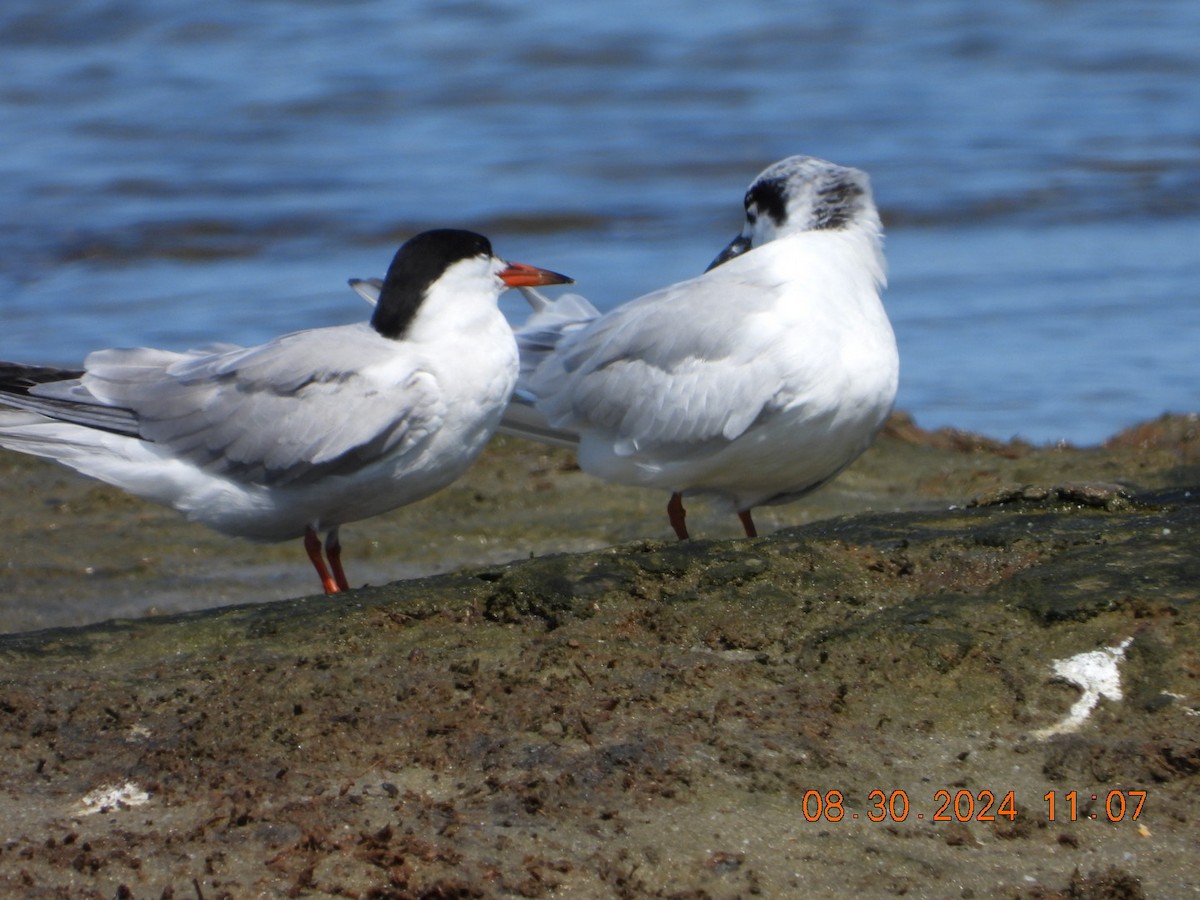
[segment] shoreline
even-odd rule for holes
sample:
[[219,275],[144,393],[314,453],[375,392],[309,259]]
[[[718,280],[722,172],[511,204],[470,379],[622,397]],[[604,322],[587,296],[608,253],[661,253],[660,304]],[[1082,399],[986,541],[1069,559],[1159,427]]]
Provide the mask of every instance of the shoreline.
[[[319,591],[298,542],[258,544],[217,534],[167,508],[151,504],[49,462],[0,450],[0,502],[9,532],[2,564],[8,588],[0,600],[0,634],[302,597]],[[665,515],[665,493],[603,484],[577,470],[571,452],[500,436],[458,483],[426,500],[344,528],[345,562],[353,585],[382,584],[554,553],[586,551],[641,540],[673,540]],[[830,485],[796,503],[755,510],[763,534],[853,512],[932,509],[957,504],[1006,485],[1036,481],[1137,481],[1140,473],[1163,462],[1153,445],[1198,427],[1195,416],[1163,416],[1117,434],[1102,447],[1036,446],[1020,441],[1005,442],[951,429],[924,431],[905,413],[894,413],[875,445]],[[717,515],[699,501],[689,504],[697,536],[708,539],[735,538],[742,532],[734,517]]]

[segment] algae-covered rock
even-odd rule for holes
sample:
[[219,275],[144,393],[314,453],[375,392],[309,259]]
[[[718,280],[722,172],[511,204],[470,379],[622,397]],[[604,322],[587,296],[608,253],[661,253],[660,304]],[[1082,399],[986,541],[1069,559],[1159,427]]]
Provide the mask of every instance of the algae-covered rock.
[[[902,418],[869,454],[813,502],[765,511],[775,533],[749,541],[699,507],[689,520],[706,540],[667,542],[663,497],[599,486],[570,467],[569,458],[503,442],[438,504],[356,530],[425,553],[421,564],[453,571],[354,592],[0,636],[0,737],[4,742],[0,893],[16,896],[858,896],[1175,897],[1197,881],[1195,800],[1200,783],[1200,444],[1193,419],[1172,418],[1139,428],[1099,449],[1039,448],[921,432]],[[107,526],[101,541],[122,588],[188,592],[186,560],[217,550],[242,557],[210,563],[192,592],[242,577],[255,548],[215,538],[193,554],[187,525],[169,525],[154,512],[4,456],[22,496],[84,491],[84,523]],[[19,517],[23,558],[8,566],[8,594],[38,598],[37,579],[67,591],[63,562],[30,563],[43,513],[27,502]],[[77,573],[97,611],[105,609],[97,580]],[[430,528],[452,553],[417,542]],[[51,509],[61,529],[85,524]]]

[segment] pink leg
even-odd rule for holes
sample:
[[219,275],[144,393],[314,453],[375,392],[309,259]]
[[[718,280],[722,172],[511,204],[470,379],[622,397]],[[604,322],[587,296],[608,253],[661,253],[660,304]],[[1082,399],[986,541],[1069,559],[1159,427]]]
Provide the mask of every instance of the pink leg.
[[685,540],[689,538],[685,522],[686,514],[683,506],[681,493],[676,492],[671,495],[667,508],[669,520],[679,540]]
[[339,592],[339,586],[331,576],[322,556],[322,548],[320,540],[316,532],[310,527],[306,527],[304,538],[305,549],[321,581],[326,594],[333,594]]
[[350,588],[341,561],[341,548],[338,527],[334,526],[328,533],[325,544],[326,553],[337,585],[340,590],[347,592]]

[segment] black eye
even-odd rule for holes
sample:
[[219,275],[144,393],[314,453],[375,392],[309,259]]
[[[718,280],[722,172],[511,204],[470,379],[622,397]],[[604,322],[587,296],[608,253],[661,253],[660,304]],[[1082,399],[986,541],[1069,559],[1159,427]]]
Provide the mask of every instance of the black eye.
[[747,216],[751,224],[755,223],[758,216],[764,214],[770,217],[775,225],[779,226],[787,220],[787,214],[785,198],[786,183],[775,178],[757,182],[748,193],[746,199]]

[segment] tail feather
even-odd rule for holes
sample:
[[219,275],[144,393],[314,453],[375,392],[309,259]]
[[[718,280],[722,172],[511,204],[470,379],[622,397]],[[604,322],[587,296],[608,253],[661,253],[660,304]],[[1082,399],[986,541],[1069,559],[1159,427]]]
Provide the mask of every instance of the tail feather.
[[136,417],[131,410],[107,405],[97,400],[81,382],[84,372],[80,370],[0,362],[0,408],[19,409],[52,419],[122,435],[137,437],[139,433]]
[[599,312],[586,298],[576,294],[566,294],[554,300],[550,300],[535,290],[527,288],[521,288],[533,311],[527,320],[519,327],[514,329],[520,356],[520,371],[517,388],[528,390],[528,381],[544,360],[554,352],[565,337],[589,324],[599,316]]
[[505,410],[498,428],[499,432],[555,446],[577,449],[579,441],[579,435],[566,429],[551,426],[537,409],[527,395],[517,394],[510,401]]
[[[152,444],[135,437],[83,425],[54,420],[32,412],[0,408],[0,447],[47,459],[151,501],[179,507],[180,499],[189,490],[190,482],[181,481],[179,476],[186,463],[166,457]],[[196,478],[206,477],[197,471]]]
[[505,411],[498,430],[502,433],[513,435],[551,445],[578,449],[579,435],[567,429],[550,425],[536,405],[537,397],[528,387],[528,382],[538,368],[556,349],[566,336],[584,327],[600,315],[598,311],[586,298],[576,294],[567,294],[552,300],[534,289],[522,288],[522,292],[533,310],[527,320],[514,331],[520,355],[520,371],[516,391]]
[[27,389],[35,385],[81,378],[83,374],[82,370],[60,368],[0,361],[0,390],[12,390]]
[[0,446],[16,451],[57,461],[88,475],[115,483],[101,473],[109,461],[118,460],[124,463],[142,461],[144,443],[136,438],[80,424],[60,421],[31,411],[0,408]]
[[359,296],[371,306],[376,306],[382,289],[383,283],[382,279],[376,278],[371,278],[363,279],[353,278],[348,280],[349,284]]

